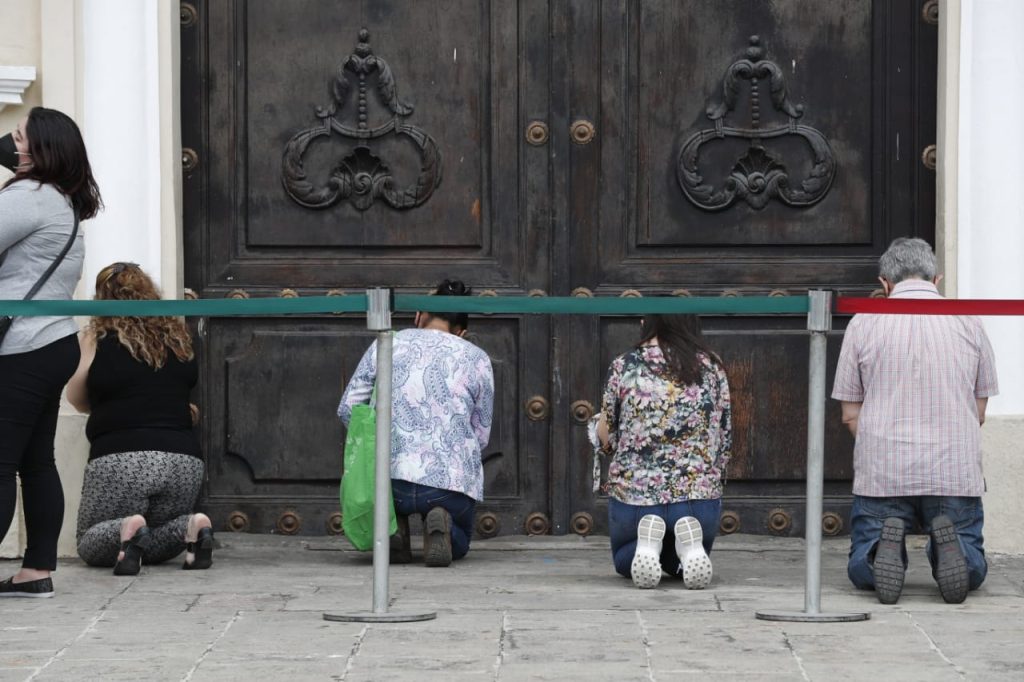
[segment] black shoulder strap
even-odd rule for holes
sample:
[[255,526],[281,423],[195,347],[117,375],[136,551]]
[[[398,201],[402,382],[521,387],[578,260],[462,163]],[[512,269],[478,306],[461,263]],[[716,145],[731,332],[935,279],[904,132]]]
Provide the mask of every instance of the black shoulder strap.
[[67,242],[60,253],[56,258],[24,297],[24,300],[29,300],[33,298],[56,270],[69,252],[76,238],[79,226],[79,219],[78,210],[74,208],[74,223],[72,232]]

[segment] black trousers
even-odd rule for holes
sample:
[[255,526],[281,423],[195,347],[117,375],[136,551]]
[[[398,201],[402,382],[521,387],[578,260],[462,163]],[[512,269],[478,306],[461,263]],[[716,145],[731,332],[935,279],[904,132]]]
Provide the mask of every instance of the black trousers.
[[63,388],[76,369],[81,356],[76,335],[71,335],[34,351],[10,355],[0,355],[0,536],[6,533],[13,519],[16,503],[16,473],[21,479],[23,505],[28,538],[23,567],[44,570],[55,570],[58,538],[64,517],[64,496],[54,457],[54,445],[60,397]]

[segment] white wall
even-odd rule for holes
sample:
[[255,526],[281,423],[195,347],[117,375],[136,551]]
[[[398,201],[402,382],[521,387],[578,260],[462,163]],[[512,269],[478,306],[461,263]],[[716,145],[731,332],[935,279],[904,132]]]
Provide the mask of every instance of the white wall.
[[[959,298],[991,298],[1024,299],[1024,268],[1020,267],[1024,251],[1024,168],[1015,161],[1024,147],[1019,111],[1024,110],[1024,56],[1017,48],[1020,28],[1024,25],[1024,3],[1019,0],[957,0],[960,9],[959,118],[957,170],[956,249],[956,293]],[[987,490],[984,496],[986,548],[993,552],[1024,553],[1024,536],[1018,528],[1024,512],[1024,390],[1024,317],[987,317],[984,322],[995,351],[1001,393],[989,401],[988,419],[982,430],[983,459]]]
[[[1024,102],[1024,51],[1019,49],[1020,31],[1024,24],[1024,3],[1020,0],[975,0],[962,3],[961,32],[960,95],[957,297],[1024,299],[1024,167],[1017,161],[1024,146],[1024,126],[1020,125]],[[989,415],[1024,415],[1024,317],[988,317],[984,323],[995,350],[1001,394],[989,402]]]
[[161,203],[160,74],[157,29],[159,7],[157,2],[125,2],[121,0],[84,0],[82,6],[82,55],[83,131],[94,173],[105,203],[105,210],[86,224],[86,257],[81,290],[83,297],[92,297],[96,273],[115,260],[136,262],[160,283],[161,276]]

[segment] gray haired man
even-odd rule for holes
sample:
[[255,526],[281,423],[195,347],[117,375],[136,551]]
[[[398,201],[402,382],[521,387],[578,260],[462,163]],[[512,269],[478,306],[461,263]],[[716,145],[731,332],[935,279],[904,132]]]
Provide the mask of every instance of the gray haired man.
[[[988,571],[983,549],[982,468],[980,433],[988,398],[998,393],[993,351],[979,319],[963,316],[858,314],[849,322],[843,342],[832,397],[842,402],[843,421],[855,436],[853,500],[848,574],[855,587],[875,590],[881,603],[896,603],[902,591],[907,561],[904,536],[916,523],[931,535],[926,552],[944,601],[957,604],[982,583]],[[900,299],[940,299],[935,256],[930,246],[921,239],[899,238],[892,243],[879,262],[880,281],[887,296]]]

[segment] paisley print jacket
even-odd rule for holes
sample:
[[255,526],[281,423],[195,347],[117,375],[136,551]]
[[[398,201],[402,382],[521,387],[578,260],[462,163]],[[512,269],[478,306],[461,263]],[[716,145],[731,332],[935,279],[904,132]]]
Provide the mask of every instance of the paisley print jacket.
[[[483,473],[481,455],[489,440],[494,398],[494,380],[490,358],[481,348],[450,333],[427,329],[406,329],[395,334],[393,356],[392,435],[391,478],[463,493],[479,501],[483,499]],[[370,402],[376,378],[376,342],[364,354],[348,384],[336,412],[347,426],[353,405]]]

